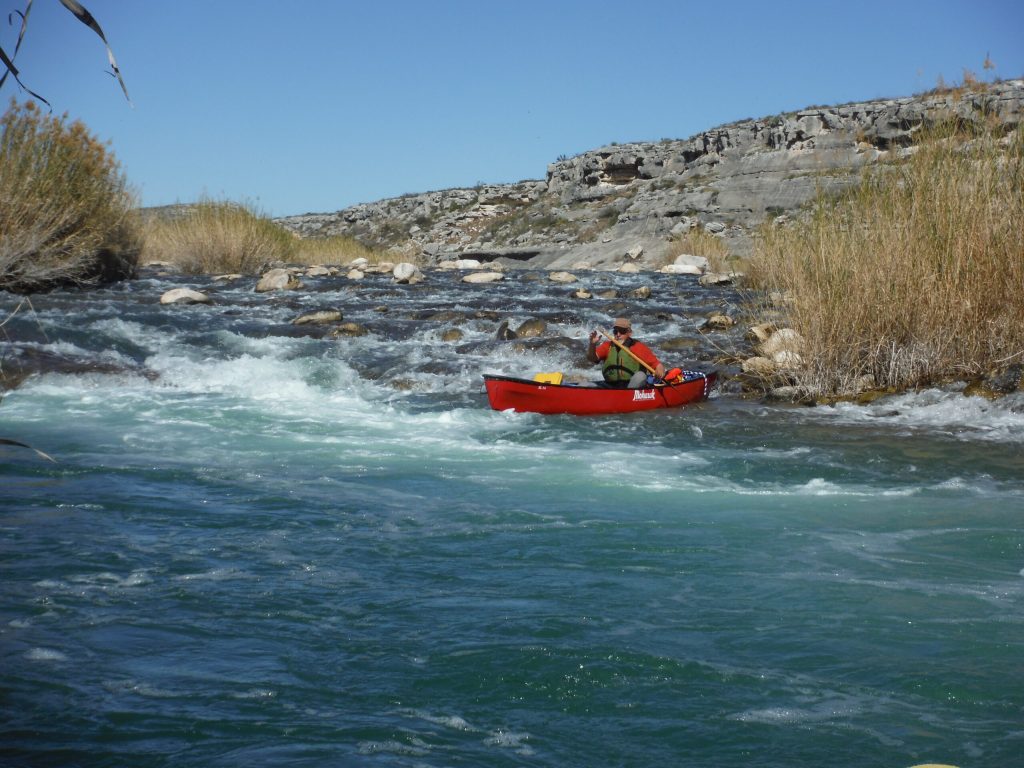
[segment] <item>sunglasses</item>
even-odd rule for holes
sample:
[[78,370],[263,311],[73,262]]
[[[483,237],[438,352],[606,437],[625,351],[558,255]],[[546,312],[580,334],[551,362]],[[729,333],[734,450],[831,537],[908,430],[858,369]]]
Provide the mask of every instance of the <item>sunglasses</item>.
[[631,332],[631,328],[622,327],[618,326],[614,326],[612,330],[614,334],[623,335],[629,334]]

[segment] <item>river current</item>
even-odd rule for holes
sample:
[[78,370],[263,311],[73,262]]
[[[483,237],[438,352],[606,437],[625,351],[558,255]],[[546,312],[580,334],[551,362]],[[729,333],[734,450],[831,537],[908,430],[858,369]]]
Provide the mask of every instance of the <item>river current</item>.
[[[307,278],[301,291],[257,295],[250,279],[223,284],[155,274],[109,288],[38,295],[11,317],[19,298],[1,293],[3,366],[45,357],[49,373],[32,376],[0,401],[0,436],[47,452],[55,463],[14,445],[0,448],[0,764],[16,766],[780,766],[1011,766],[1024,754],[1024,399],[1018,394],[994,403],[939,389],[891,397],[868,406],[798,407],[747,401],[728,389],[683,409],[604,417],[543,416],[492,411],[482,388],[482,372],[530,377],[540,370],[589,376],[582,353],[588,331],[630,313],[637,333],[671,364],[707,368],[730,339],[697,333],[698,319],[739,302],[728,289],[702,289],[693,277],[582,273],[582,285],[621,297],[577,300],[543,273],[519,270],[495,285],[465,285],[457,273],[430,272],[421,286],[396,286],[388,276]],[[331,306],[369,333],[335,338],[292,319]],[[161,293],[182,284],[210,291],[212,305],[162,306]],[[498,340],[502,320],[514,329],[531,317],[548,322],[541,339]],[[631,298],[642,284],[653,288],[647,300]]]

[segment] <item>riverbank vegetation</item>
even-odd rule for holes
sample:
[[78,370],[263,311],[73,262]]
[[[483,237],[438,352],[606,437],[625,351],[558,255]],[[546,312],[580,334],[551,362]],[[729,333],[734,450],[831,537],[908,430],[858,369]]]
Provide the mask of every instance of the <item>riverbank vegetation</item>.
[[698,226],[675,238],[671,241],[662,266],[673,263],[680,255],[688,254],[695,256],[702,256],[708,260],[709,270],[718,273],[742,272],[746,269],[744,260],[732,254],[727,244],[720,238]]
[[766,225],[750,268],[754,285],[781,298],[781,308],[763,309],[764,319],[793,328],[803,339],[799,362],[785,372],[802,396],[825,397],[853,393],[868,387],[903,390],[948,380],[977,378],[1003,366],[1024,362],[1024,226],[1024,136],[1019,129],[1007,135],[993,127],[979,129],[954,121],[926,133],[903,159],[868,167],[857,187],[838,199],[820,195],[807,215],[790,225]]
[[350,238],[340,236],[314,239],[299,238],[249,205],[234,202],[205,200],[194,205],[176,207],[169,215],[147,215],[144,227],[144,260],[171,263],[187,273],[198,274],[233,273],[252,274],[271,263],[307,264],[346,264],[357,258],[379,261],[379,254]]
[[0,288],[18,292],[45,290],[59,285],[87,283],[130,276],[134,270],[141,244],[136,220],[131,214],[134,202],[126,180],[107,145],[98,141],[81,122],[47,114],[31,101],[21,104],[13,101],[0,119]]

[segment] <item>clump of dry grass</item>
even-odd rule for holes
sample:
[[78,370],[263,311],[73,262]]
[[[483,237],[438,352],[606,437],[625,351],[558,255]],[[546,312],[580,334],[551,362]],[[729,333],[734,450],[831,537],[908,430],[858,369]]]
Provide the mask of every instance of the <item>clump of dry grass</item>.
[[113,280],[132,275],[140,247],[137,225],[131,214],[133,202],[126,180],[112,154],[79,122],[44,114],[32,101],[21,105],[13,101],[0,120],[0,287],[19,292],[42,290],[63,284]]
[[819,197],[808,216],[792,227],[765,226],[749,275],[763,289],[784,291],[786,322],[804,337],[803,364],[795,373],[796,383],[806,394],[825,397],[855,392],[868,376],[877,388],[907,389],[949,379],[981,375],[992,368],[1024,357],[1024,153],[1024,136],[1019,129],[1004,137],[996,127],[966,129],[955,121],[925,134],[906,160],[880,165],[866,171],[859,186],[838,200]]
[[321,264],[347,264],[358,258],[364,258],[371,263],[379,263],[386,257],[382,252],[369,248],[352,238],[343,236],[332,236],[323,238],[308,238],[296,239],[297,252],[294,260],[306,265]]
[[144,259],[171,262],[187,273],[198,274],[225,273],[252,273],[268,262],[290,260],[295,248],[292,235],[248,206],[234,203],[205,200],[194,205],[182,208],[173,217],[150,219],[145,228]]
[[187,273],[200,274],[229,273],[255,273],[267,264],[277,262],[296,264],[342,264],[359,257],[375,260],[377,254],[350,238],[336,237],[317,239],[301,239],[248,205],[231,202],[203,201],[194,205],[183,207],[170,217],[151,217],[145,227],[145,259],[153,261],[162,261],[174,264]]
[[696,227],[671,241],[666,257],[668,263],[672,263],[679,255],[686,254],[707,257],[711,271],[723,273],[737,271],[740,265],[738,260],[731,251],[724,240],[700,227]]

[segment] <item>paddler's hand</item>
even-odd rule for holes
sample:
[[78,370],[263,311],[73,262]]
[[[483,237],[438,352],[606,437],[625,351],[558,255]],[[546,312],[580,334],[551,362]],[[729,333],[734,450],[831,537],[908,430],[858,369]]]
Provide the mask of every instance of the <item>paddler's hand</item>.
[[663,364],[659,363],[654,370],[654,374],[655,378],[659,380],[663,380],[665,375],[666,370]]
[[598,340],[598,333],[595,331],[591,331],[589,338],[589,345],[586,352],[586,357],[589,362],[594,363],[600,362],[596,351],[596,347]]

